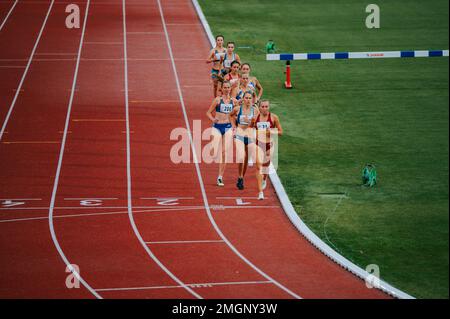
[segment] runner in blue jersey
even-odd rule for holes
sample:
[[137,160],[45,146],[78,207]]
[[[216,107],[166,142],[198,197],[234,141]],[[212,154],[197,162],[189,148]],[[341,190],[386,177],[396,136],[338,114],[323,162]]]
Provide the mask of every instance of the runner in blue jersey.
[[[219,173],[217,179],[217,186],[224,186],[223,177],[226,168],[227,156],[232,148],[232,140],[233,134],[232,130],[233,126],[230,120],[229,115],[232,111],[237,103],[235,99],[231,97],[230,93],[231,89],[231,83],[225,80],[222,87],[222,96],[214,99],[206,114],[213,124],[213,128],[212,132],[213,140],[214,157],[220,157],[219,162]],[[218,156],[219,150],[221,154]]]

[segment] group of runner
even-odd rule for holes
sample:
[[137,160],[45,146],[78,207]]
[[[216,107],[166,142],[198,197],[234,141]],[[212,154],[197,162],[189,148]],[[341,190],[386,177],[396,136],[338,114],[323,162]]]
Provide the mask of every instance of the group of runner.
[[224,39],[223,35],[217,35],[215,47],[211,50],[206,62],[212,64],[211,75],[214,98],[206,114],[213,124],[212,134],[215,153],[219,160],[219,173],[217,179],[217,185],[223,187],[226,164],[234,161],[229,159],[233,145],[233,139],[236,149],[236,161],[238,165],[238,177],[236,185],[239,190],[244,190],[244,179],[250,158],[255,161],[257,183],[259,193],[258,200],[264,200],[264,191],[266,187],[269,168],[274,149],[274,136],[280,136],[283,132],[278,116],[270,112],[270,104],[268,100],[262,99],[263,88],[257,78],[250,75],[251,68],[249,63],[242,63],[238,54],[234,52],[235,48],[235,42],[229,42],[224,47]]

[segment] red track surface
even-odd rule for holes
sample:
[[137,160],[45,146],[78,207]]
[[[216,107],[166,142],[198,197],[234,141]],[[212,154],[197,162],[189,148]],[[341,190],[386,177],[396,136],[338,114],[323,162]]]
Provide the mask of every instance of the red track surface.
[[[0,298],[93,298],[94,294],[82,285],[80,289],[66,289],[66,265],[55,247],[49,228],[49,216],[55,177],[59,177],[52,219],[57,240],[68,261],[79,266],[81,277],[103,298],[229,298],[291,298],[296,295],[306,298],[387,298],[381,291],[366,288],[364,282],[340,268],[308,243],[288,221],[270,185],[264,202],[256,201],[256,181],[251,167],[244,192],[234,187],[237,168],[230,164],[225,176],[226,188],[220,189],[214,185],[218,166],[203,164],[199,166],[207,200],[212,208],[208,218],[195,164],[172,164],[169,154],[174,142],[168,139],[173,128],[186,127],[157,0],[126,1],[126,19],[127,37],[131,185],[127,180],[127,141],[122,0],[92,1],[89,12],[67,135],[64,131],[82,31],[65,29],[65,5],[78,2],[83,17],[87,1],[55,2],[3,136],[0,145]],[[203,128],[209,127],[205,112],[211,100],[208,66],[203,62],[209,47],[190,0],[161,0],[162,6],[189,122],[201,118]],[[4,122],[51,1],[19,1],[0,34],[0,123]],[[0,1],[0,25],[12,5],[14,1]],[[59,176],[57,168],[64,135],[66,140]],[[179,198],[177,205],[166,206],[160,198]],[[134,233],[127,209],[131,206],[138,233]],[[102,206],[92,207],[93,202],[82,203],[82,199],[100,199]],[[238,206],[235,199],[243,196],[248,205]],[[131,203],[127,198],[128,185],[131,192]],[[139,235],[146,244],[148,252],[139,240]],[[217,231],[224,233],[225,242]]]

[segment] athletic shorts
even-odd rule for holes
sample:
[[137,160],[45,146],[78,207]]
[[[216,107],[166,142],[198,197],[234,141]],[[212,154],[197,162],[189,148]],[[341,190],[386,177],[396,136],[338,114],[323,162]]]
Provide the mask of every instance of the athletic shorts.
[[222,136],[225,135],[225,134],[228,130],[232,128],[232,124],[230,123],[225,123],[221,124],[217,123],[214,123],[213,126],[215,128],[220,132]]
[[273,145],[273,142],[266,143],[261,141],[257,141],[257,145],[264,151],[266,151],[266,152],[270,150]]
[[213,80],[218,79],[218,76],[220,71],[215,69],[211,69],[211,77]]
[[224,68],[220,71],[221,76],[224,77],[229,73],[230,73],[230,69]]
[[252,143],[254,143],[254,139],[244,136],[236,135],[235,138],[245,143],[244,144],[244,145],[248,145]]

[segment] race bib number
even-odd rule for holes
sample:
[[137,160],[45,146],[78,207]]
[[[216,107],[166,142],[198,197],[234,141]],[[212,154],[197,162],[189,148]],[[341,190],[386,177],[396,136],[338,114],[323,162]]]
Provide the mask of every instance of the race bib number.
[[241,115],[239,119],[240,124],[243,125],[249,125],[249,119],[247,115]]
[[230,113],[233,109],[233,105],[231,104],[221,104],[220,107],[221,112],[224,113]]
[[257,125],[257,129],[260,130],[266,130],[271,128],[270,123],[271,122],[258,122]]

